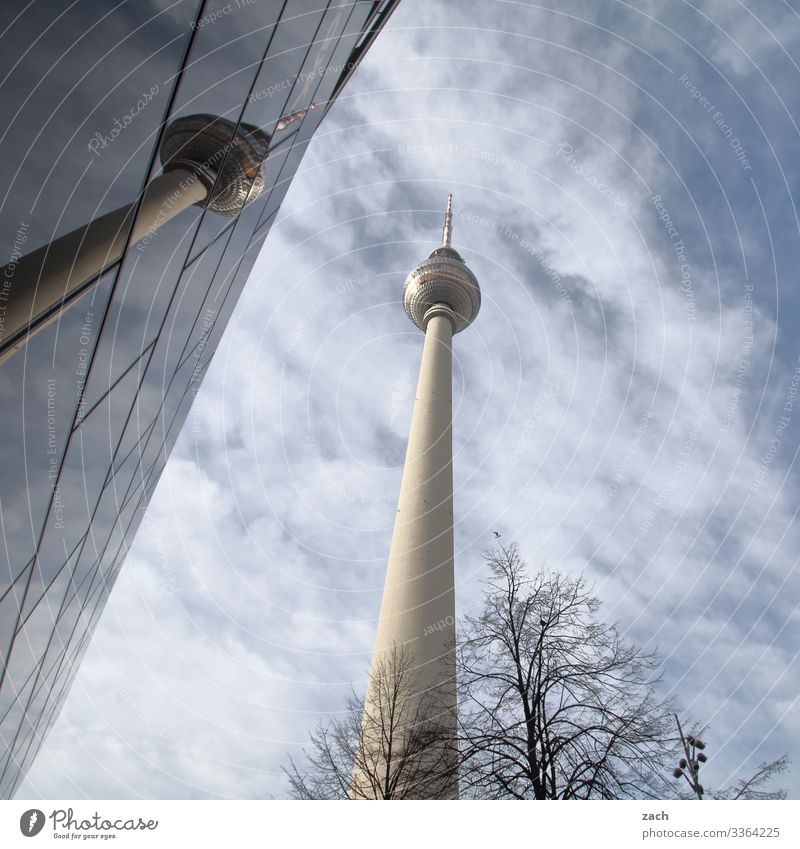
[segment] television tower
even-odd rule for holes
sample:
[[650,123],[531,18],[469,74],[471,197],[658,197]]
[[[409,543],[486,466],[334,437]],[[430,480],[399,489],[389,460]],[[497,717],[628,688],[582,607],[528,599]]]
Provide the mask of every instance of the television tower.
[[[410,704],[403,705],[406,715],[415,715],[414,707],[426,698],[435,700],[438,730],[456,746],[456,689],[454,655],[455,631],[452,445],[452,336],[475,321],[481,301],[479,283],[452,245],[452,195],[449,194],[441,244],[409,274],[404,284],[403,299],[406,315],[425,334],[418,383],[392,539],[365,706],[365,718],[386,708],[374,703],[376,670],[386,670],[386,659],[400,648],[409,661],[414,673],[414,693]],[[427,798],[456,798],[459,790],[455,770],[448,779],[419,793]],[[364,778],[356,767],[352,781],[364,790]]]

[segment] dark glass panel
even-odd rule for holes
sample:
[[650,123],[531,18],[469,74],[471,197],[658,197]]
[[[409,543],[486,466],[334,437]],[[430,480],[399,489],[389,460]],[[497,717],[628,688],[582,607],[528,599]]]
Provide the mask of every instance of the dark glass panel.
[[[55,623],[49,610],[46,605],[38,605],[25,623],[15,634],[0,697],[0,712],[4,712],[6,705],[12,702],[15,694],[19,692],[27,692],[31,679],[35,678],[34,672],[45,654]],[[0,726],[7,736],[10,729],[9,723],[13,724],[17,706],[5,716]]]
[[132,491],[125,495],[125,504],[130,499],[137,486],[142,482],[146,485],[149,480],[154,463],[158,460],[159,456],[164,454],[164,436],[169,423],[164,421],[163,414],[159,412],[149,438],[142,448],[140,455],[140,465],[138,473],[134,477],[132,483]]
[[[109,295],[114,274],[110,274],[63,313],[60,319],[31,337],[28,343],[0,366],[0,395],[5,401],[0,406],[0,463],[6,484],[0,493],[3,543],[0,547],[0,595],[7,589],[10,581],[32,557],[50,503],[64,450],[85,378],[85,370],[97,337],[97,329]],[[11,561],[6,560],[6,552],[10,553]]]
[[227,244],[211,286],[189,335],[181,359],[181,367],[187,358],[191,358],[200,366],[212,356],[232,310],[228,297],[235,271],[241,262],[251,240],[254,224],[258,219],[260,211],[254,203],[240,215],[235,228]]
[[14,646],[11,657],[10,670],[16,670],[19,682],[25,680],[41,661],[45,653],[55,626],[59,608],[52,609],[47,603],[42,603],[33,608],[26,620],[17,631],[14,640]]
[[[8,590],[6,594],[0,602],[0,677],[2,677],[11,642],[12,637],[18,625],[20,608],[22,604],[24,595],[31,573],[31,564],[27,567],[17,580]],[[0,709],[0,717],[3,713]]]
[[372,3],[366,2],[356,2],[352,8],[352,13],[340,38],[336,42],[330,60],[331,72],[324,75],[315,94],[317,101],[322,104],[328,103],[341,76],[346,70],[347,64],[361,35],[361,29],[371,10]]
[[4,687],[0,695],[0,744],[0,775],[6,770],[13,742],[18,732],[25,708],[33,688],[33,678],[30,678],[20,690],[16,690],[12,686]]
[[97,580],[107,582],[121,547],[125,544],[125,533],[121,524],[117,524],[106,542],[105,548],[98,559],[98,571]]
[[[236,120],[243,99],[248,93],[268,44],[275,32],[278,4],[254,3],[235,8],[231,13],[219,15],[213,22],[203,18],[199,20],[185,72],[179,87],[173,110],[173,116],[198,113],[208,113]],[[215,13],[206,6],[206,12]]]
[[224,238],[223,234],[232,224],[231,218],[211,210],[205,210],[202,215],[196,235],[190,245],[187,255],[187,261],[193,261],[205,250],[209,248],[220,238]]
[[91,0],[69,4],[45,0],[18,18],[3,38],[5,67],[15,66],[1,88],[6,120],[3,126],[4,165],[12,179],[7,197],[0,206],[0,232],[14,233],[22,220],[31,222],[30,243],[34,248],[102,213],[132,201],[141,189],[158,130],[172,91],[172,85],[190,33],[195,3],[127,3],[99,9]]
[[[108,541],[107,537],[100,543],[88,538],[72,571],[71,578],[64,600],[64,611],[61,618],[71,616],[76,617],[86,604],[96,578],[100,559]],[[71,635],[67,635],[68,640]]]
[[174,371],[181,359],[193,326],[203,314],[203,304],[213,284],[214,278],[232,232],[216,241],[193,263],[183,272],[175,298],[172,303],[146,375],[146,390],[152,391],[154,402],[163,397]]
[[137,466],[136,471],[125,493],[123,503],[123,510],[127,510],[132,503],[136,503],[140,498],[147,479],[148,468]]
[[162,435],[158,450],[144,477],[144,484],[142,498],[145,502],[149,502],[151,498],[167,460],[169,448],[166,435]]
[[[281,156],[276,164],[276,180],[275,185],[263,209],[262,218],[265,221],[276,213],[282,203],[297,169],[308,147],[305,142],[296,142],[285,156]],[[311,128],[307,129],[301,128],[298,135],[312,132]]]
[[195,261],[199,255],[209,247],[217,240],[226,238],[229,230],[235,226],[236,220],[228,218],[224,227],[210,240],[204,240],[198,237],[192,247],[187,261],[187,265]]
[[[165,400],[157,425],[161,430],[161,438],[167,454],[170,452],[175,440],[173,437],[179,434],[203,377],[205,361],[202,357],[196,360],[194,356],[190,356],[176,374],[173,389]],[[152,471],[148,475],[147,484],[151,481]]]
[[135,497],[137,491],[141,491],[141,487],[137,488],[127,497],[125,503],[121,504],[118,494],[114,492],[113,485],[104,490],[98,510],[113,515],[113,522],[106,527],[111,529],[103,539],[88,540],[83,556],[75,573],[75,596],[83,604],[87,604],[99,581],[108,579],[113,567],[121,562],[144,512],[138,498]]
[[200,213],[198,207],[190,207],[160,227],[149,242],[139,242],[127,255],[105,320],[87,384],[86,401],[87,407],[91,408],[142,354],[156,338],[183,267]]
[[259,240],[261,246],[274,222],[277,214],[277,209],[265,220],[260,221],[257,229],[254,234],[253,241]]
[[[254,261],[256,253],[250,250],[253,238],[253,233],[258,223],[263,217],[263,203],[257,209],[254,205],[243,212],[238,225],[224,254],[212,294],[215,303],[219,304],[227,295],[238,272],[239,265],[247,261],[244,254],[249,253]],[[236,298],[243,285],[243,284],[236,289]]]
[[67,649],[75,631],[82,610],[83,600],[77,593],[79,588],[77,582],[70,586],[68,593],[54,629],[51,641],[44,656],[39,672],[35,690],[43,687],[50,690],[57,675],[65,656]]
[[143,471],[140,466],[141,453],[147,441],[143,440],[129,455],[125,462],[115,473],[107,485],[109,489],[113,491],[115,500],[124,508],[132,493],[141,481]]
[[[21,774],[13,769],[9,769],[0,781],[0,798],[8,799],[12,796],[16,782],[16,776]],[[0,760],[0,767],[4,766],[7,762],[10,755],[7,755],[4,759]],[[0,736],[0,746],[2,743],[2,739]]]
[[102,485],[106,478],[127,416],[131,398],[138,384],[138,375],[135,369],[129,372],[74,431],[67,450],[58,484],[59,501],[53,501],[38,553],[39,566],[46,581],[51,580],[68,553],[72,551],[88,529]]
[[[235,123],[240,119],[243,101],[250,91],[267,46],[275,33],[279,4],[256,3],[231,7],[232,11],[226,12],[223,4],[217,9],[206,8],[195,35],[186,71],[179,86],[173,111],[172,118],[195,114],[206,114],[223,117]],[[211,243],[231,221],[224,216],[208,211],[204,215],[199,227],[192,255]]]
[[112,470],[114,476],[123,465],[128,466],[133,462],[138,464],[138,456],[153,426],[153,420],[146,424],[141,420],[134,410],[126,426]]
[[98,562],[115,542],[114,553],[118,547],[125,527],[122,493],[117,492],[111,484],[103,490],[83,557],[83,563]]
[[69,584],[71,573],[77,561],[85,536],[75,547],[66,561],[55,576],[48,575],[46,570],[41,569],[38,560],[35,563],[22,611],[22,622],[26,619],[31,610],[38,604],[43,603],[49,606],[55,618],[58,614]]
[[83,653],[88,645],[92,631],[91,630],[93,608],[89,611],[82,609],[66,647],[63,651],[52,681],[52,685],[47,693],[48,697],[47,702],[49,709],[55,703],[60,703],[64,689],[71,680],[77,668],[76,658]]
[[[126,433],[138,432],[137,425],[140,421],[152,421],[170,387],[173,374],[186,348],[187,340],[194,326],[205,320],[202,305],[211,287],[229,237],[227,236],[216,242],[194,263],[187,268],[182,276],[162,333],[157,342],[140,388]],[[145,445],[152,440],[148,435]]]
[[[150,344],[122,373],[118,375],[113,382],[109,381],[107,386],[102,379],[92,380],[78,411],[80,420],[90,416],[95,408],[99,405],[116,384],[127,376],[129,372],[136,370],[141,373],[145,366],[154,343]],[[94,365],[95,377],[98,377],[103,368],[98,358]],[[76,418],[76,427],[79,422]]]
[[[44,708],[37,712],[30,711],[29,716],[30,722],[26,722],[14,747],[14,760],[24,765],[34,756],[46,731],[50,727],[66,697],[80,663],[90,642],[93,631],[102,609],[101,605],[94,608],[90,617],[82,617],[83,628],[77,630],[54,683],[52,690],[48,692]],[[24,771],[20,770],[20,778]]]
[[[213,305],[205,308],[216,310],[213,326],[207,330],[202,351],[195,346],[187,356],[193,359],[196,364],[202,364],[203,371],[217,346],[249,276],[251,269],[266,236],[267,230],[262,230],[261,234],[255,237],[251,236],[251,225],[248,221],[248,226],[235,233],[222,261],[213,290],[209,295],[206,304]],[[195,326],[192,339],[199,339],[203,328]],[[199,384],[192,390],[196,394]]]
[[[285,108],[287,112],[306,108],[312,100],[318,104],[318,109],[307,112],[292,141],[293,149],[290,157],[268,164],[275,187],[262,214],[262,222],[275,213],[281,203],[309,141],[324,116],[324,110],[339,79],[344,72],[362,25],[372,7],[371,3],[344,4],[333,4],[326,12],[302,69],[297,78]],[[245,115],[245,120],[253,122],[249,103]],[[262,73],[268,73],[266,64]]]
[[[267,57],[260,70],[247,100],[243,121],[258,126],[273,135],[276,143],[280,142],[283,136],[294,130],[293,123],[283,130],[276,130],[275,126],[279,118],[289,113],[309,108],[316,83],[316,70],[310,54],[325,54],[325,46],[314,44],[323,17],[334,29],[338,20],[341,30],[349,13],[349,6],[326,10],[323,3],[311,1],[290,4],[280,21],[276,33],[269,46]],[[309,72],[301,76],[302,71]]]

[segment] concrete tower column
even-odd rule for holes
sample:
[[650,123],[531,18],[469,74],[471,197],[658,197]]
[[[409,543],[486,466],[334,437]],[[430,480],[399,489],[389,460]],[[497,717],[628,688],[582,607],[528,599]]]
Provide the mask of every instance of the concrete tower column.
[[[423,717],[434,722],[440,744],[431,747],[430,757],[417,753],[414,769],[418,775],[441,768],[440,758],[452,759],[456,742],[455,617],[453,520],[452,425],[452,336],[473,321],[481,302],[477,281],[450,244],[452,206],[449,198],[442,245],[408,276],[404,289],[404,306],[410,318],[425,334],[417,388],[366,698],[362,736],[370,734],[366,726],[387,712],[387,705],[379,703],[385,691],[377,680],[388,672],[411,671],[412,697],[404,697],[396,735],[398,747],[411,729],[406,726]],[[457,776],[442,769],[442,779],[431,782],[426,777],[415,791],[412,770],[401,781],[397,794],[405,797],[456,798],[458,794]],[[365,790],[370,781],[357,765],[353,778],[353,796],[379,796]],[[386,763],[386,751],[373,751],[370,759],[376,773],[394,768]],[[398,656],[411,670],[396,670]]]
[[[433,686],[441,680],[441,662],[451,655],[446,645],[453,640],[453,618],[455,610],[453,582],[453,487],[452,464],[452,337],[456,319],[448,307],[441,305],[428,310],[419,378],[392,539],[374,652],[378,655],[398,643],[406,646],[414,655],[414,666],[423,689],[426,682]],[[430,628],[445,621],[447,628]]]

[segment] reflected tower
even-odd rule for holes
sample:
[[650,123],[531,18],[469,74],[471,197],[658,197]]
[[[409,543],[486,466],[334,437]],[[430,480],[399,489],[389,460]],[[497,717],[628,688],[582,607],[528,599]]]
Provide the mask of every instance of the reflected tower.
[[[204,207],[220,215],[234,217],[263,194],[265,183],[264,169],[269,153],[272,136],[257,126],[206,114],[179,117],[166,127],[160,151],[163,172],[148,184],[140,200],[99,217],[0,269],[0,280],[4,281],[0,318],[0,365],[26,343],[32,335],[58,319],[62,311],[99,282],[102,274],[123,256],[128,246],[141,242],[145,245],[159,228],[192,205]],[[304,108],[282,116],[274,129],[279,132],[307,114]]]
[[[409,660],[414,674],[414,694],[403,707],[407,716],[419,716],[418,706],[424,699],[434,706],[439,732],[454,745],[456,736],[456,695],[454,657],[455,629],[452,446],[452,336],[472,324],[480,308],[480,284],[452,245],[452,194],[448,199],[441,245],[408,275],[403,288],[404,309],[410,320],[424,333],[423,351],[380,614],[365,705],[365,718],[379,714],[386,706],[376,705],[376,677],[387,668],[387,659],[400,653]],[[406,791],[405,795],[455,799],[459,791],[455,772],[445,779],[416,793]],[[365,777],[355,768],[353,782],[363,791]]]

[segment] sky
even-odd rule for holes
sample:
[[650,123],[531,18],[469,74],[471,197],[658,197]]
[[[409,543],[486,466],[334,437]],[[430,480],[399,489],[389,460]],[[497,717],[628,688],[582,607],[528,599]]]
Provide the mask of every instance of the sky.
[[498,531],[529,563],[585,576],[626,639],[661,656],[661,693],[674,699],[684,723],[706,726],[706,788],[722,788],[789,751],[795,768],[779,780],[791,798],[800,798],[798,675],[800,376],[797,185],[800,108],[800,9],[792,2],[513,2],[502,0],[456,3],[403,0],[314,137],[195,401],[59,717],[17,794],[17,798],[284,798],[289,788],[281,767],[299,755],[316,723],[342,716],[350,695],[365,690],[423,338],[401,310],[402,281],[439,241],[447,192],[454,193],[454,244],[482,284],[480,316],[454,341],[454,450],[457,607],[475,609],[487,571],[482,555]]

